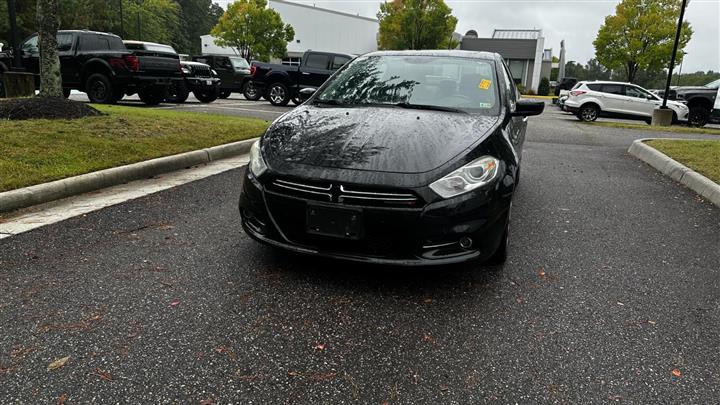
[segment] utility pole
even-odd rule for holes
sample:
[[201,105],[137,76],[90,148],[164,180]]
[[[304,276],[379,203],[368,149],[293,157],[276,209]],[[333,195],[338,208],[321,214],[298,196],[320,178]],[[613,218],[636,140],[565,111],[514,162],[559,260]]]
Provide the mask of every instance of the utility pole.
[[670,89],[672,74],[674,68],[681,32],[684,16],[687,0],[683,0],[681,7],[680,14],[677,26],[675,39],[672,53],[670,63],[668,69],[668,73],[665,90],[664,94],[663,99],[662,109],[667,109],[667,100]]
[[10,31],[10,36],[11,48],[13,51],[13,59],[14,70],[23,70],[22,61],[19,44],[17,38],[17,23],[15,5],[15,0],[7,0],[8,6],[9,15]]
[[120,37],[123,38],[124,36],[124,24],[123,5],[123,0],[118,0],[119,2],[120,25]]
[[137,10],[136,23],[137,33],[138,37],[137,40],[142,41],[141,20],[141,7],[142,0],[137,0]]

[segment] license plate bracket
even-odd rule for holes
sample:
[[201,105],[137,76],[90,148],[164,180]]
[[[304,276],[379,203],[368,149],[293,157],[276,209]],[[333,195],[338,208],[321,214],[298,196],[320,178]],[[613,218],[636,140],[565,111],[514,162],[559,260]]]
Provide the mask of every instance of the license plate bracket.
[[345,239],[356,240],[361,239],[364,235],[362,216],[362,210],[358,209],[338,208],[315,205],[308,205],[306,211],[306,232],[311,234]]

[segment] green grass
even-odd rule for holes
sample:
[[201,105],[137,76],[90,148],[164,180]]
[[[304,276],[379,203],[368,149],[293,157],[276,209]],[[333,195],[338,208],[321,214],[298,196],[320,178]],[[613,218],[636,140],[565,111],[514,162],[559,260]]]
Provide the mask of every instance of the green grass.
[[720,129],[710,128],[699,128],[675,125],[668,127],[663,127],[651,126],[644,123],[640,124],[613,122],[597,122],[585,123],[589,125],[595,125],[614,128],[623,128],[659,132],[685,133],[692,134],[699,134],[720,135]]
[[117,106],[95,105],[93,106],[108,115],[74,120],[50,120],[0,121],[0,192],[108,168],[260,136],[269,124],[264,120],[214,115]]
[[652,140],[645,142],[650,146],[657,149],[661,152],[707,177],[715,182],[720,183],[720,141],[712,140]]

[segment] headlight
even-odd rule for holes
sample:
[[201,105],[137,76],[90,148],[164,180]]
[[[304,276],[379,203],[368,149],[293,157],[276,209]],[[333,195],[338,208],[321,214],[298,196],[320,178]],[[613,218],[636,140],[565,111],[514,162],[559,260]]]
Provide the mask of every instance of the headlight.
[[192,73],[190,69],[182,67],[184,68],[180,69],[182,70],[182,73],[188,75]]
[[212,74],[215,76],[219,75],[218,74],[216,70],[212,69],[211,70]]
[[264,173],[268,169],[262,157],[260,149],[260,141],[258,140],[251,146],[250,153],[250,158],[249,167],[252,174],[256,177],[258,177]]
[[484,156],[458,169],[439,180],[431,184],[430,188],[439,195],[446,199],[471,191],[490,183],[496,176],[498,172],[499,160],[491,156]]

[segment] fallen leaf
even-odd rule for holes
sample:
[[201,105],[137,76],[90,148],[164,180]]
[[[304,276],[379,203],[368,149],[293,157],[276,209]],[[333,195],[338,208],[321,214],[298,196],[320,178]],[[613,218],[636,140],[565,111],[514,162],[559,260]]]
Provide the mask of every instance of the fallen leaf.
[[102,318],[102,315],[98,313],[91,315],[88,319],[88,321],[96,321]]
[[288,371],[288,376],[293,377],[303,376],[301,375],[303,374],[297,371],[294,371],[290,370],[292,371]]
[[106,381],[113,381],[113,379],[111,375],[107,372],[97,367],[95,371],[100,378]]
[[50,371],[63,367],[68,361],[70,357],[66,355],[66,357],[61,358],[54,361],[48,365],[47,370]]
[[446,385],[440,385],[439,387],[441,391],[445,391],[449,390],[449,387]]
[[174,300],[169,304],[169,307],[173,308],[180,304],[180,300],[176,300],[178,299]]
[[682,374],[680,370],[676,368],[672,370],[672,375],[676,377],[680,377]]
[[648,320],[647,322],[650,324],[655,325],[656,323],[656,321]]
[[431,335],[427,334],[425,336],[424,334],[423,340],[427,342],[431,342],[433,341],[433,337]]
[[67,395],[68,394],[64,393],[59,397],[58,397],[57,401],[57,405],[64,405],[67,399]]
[[218,353],[223,353],[227,351],[227,348],[224,346],[220,346],[214,349]]
[[429,304],[433,302],[433,299],[431,298],[426,298],[423,302],[427,304]]
[[541,267],[538,273],[538,276],[542,278],[544,278],[546,275],[545,269],[542,267]]
[[617,302],[617,305],[624,306],[625,304],[621,302]]
[[321,351],[325,350],[326,346],[325,344],[321,343],[318,344],[314,346],[314,348],[317,351]]
[[207,398],[209,399],[202,400],[200,401],[200,405],[211,405],[215,403],[215,402],[214,398]]

